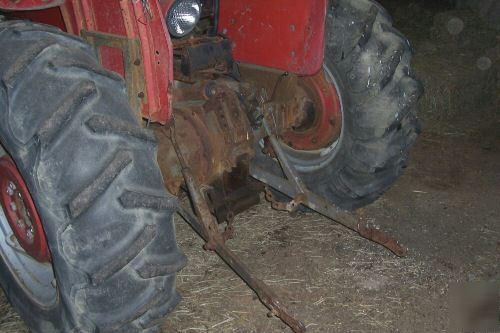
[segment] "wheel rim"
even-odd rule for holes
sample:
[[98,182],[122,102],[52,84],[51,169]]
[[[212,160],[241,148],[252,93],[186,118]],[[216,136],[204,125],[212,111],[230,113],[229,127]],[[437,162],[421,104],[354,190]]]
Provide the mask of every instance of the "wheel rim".
[[[335,108],[329,112],[328,117],[335,115],[335,123],[331,128],[333,135],[323,135],[324,138],[334,138],[334,140],[325,144],[325,140],[323,139],[320,144],[324,146],[318,148],[311,146],[303,146],[304,149],[298,149],[297,144],[290,145],[289,137],[284,137],[282,144],[283,149],[294,166],[299,172],[306,173],[312,172],[323,168],[331,162],[338,152],[344,133],[344,103],[339,85],[332,71],[324,64],[323,71],[325,80],[331,85],[331,91],[325,93],[323,84],[317,84],[312,88],[320,88],[324,91],[318,93],[323,99],[332,98],[332,100],[323,101],[323,106]],[[322,121],[329,121],[323,115]],[[326,126],[322,126],[321,130],[327,130]]]
[[292,148],[296,150],[315,151],[329,146],[339,138],[341,131],[342,116],[340,102],[336,86],[331,81],[329,73],[326,68],[315,75],[299,78],[298,87],[310,101],[308,111],[304,111],[307,115],[302,125],[298,127],[293,127],[282,134],[282,141]]
[[7,156],[2,156],[0,160],[0,247],[2,257],[8,268],[19,284],[33,301],[46,306],[53,304],[57,297],[55,278],[51,262],[51,258],[41,221],[28,189],[13,161]]

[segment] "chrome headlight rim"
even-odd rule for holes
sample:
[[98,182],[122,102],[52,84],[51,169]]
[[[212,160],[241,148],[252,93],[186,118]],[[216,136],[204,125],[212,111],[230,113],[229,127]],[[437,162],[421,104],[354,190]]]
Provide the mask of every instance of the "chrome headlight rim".
[[[178,38],[184,37],[192,32],[198,23],[201,17],[202,3],[198,0],[175,0],[170,7],[167,13],[166,18],[166,24],[169,32],[171,36]],[[186,3],[191,3],[198,6],[198,11],[194,17],[193,24],[189,27],[181,32],[179,32],[174,24],[176,19],[175,17],[176,13],[175,12],[179,7]]]

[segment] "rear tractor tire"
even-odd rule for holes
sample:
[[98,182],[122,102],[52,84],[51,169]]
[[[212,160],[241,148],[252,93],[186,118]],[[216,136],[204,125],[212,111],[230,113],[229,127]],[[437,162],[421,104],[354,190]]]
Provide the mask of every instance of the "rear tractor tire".
[[414,78],[410,69],[411,47],[407,39],[392,26],[392,22],[386,11],[374,0],[331,0],[329,4],[326,29],[325,77],[335,86],[339,99],[342,121],[342,128],[337,140],[330,145],[314,150],[298,150],[283,142],[284,148],[293,164],[301,174],[306,185],[341,208],[352,210],[371,203],[386,191],[402,173],[407,164],[409,151],[415,141],[420,130],[416,114],[417,102],[423,91],[421,84]]
[[[136,116],[129,106],[123,80],[118,76],[101,68],[92,48],[80,39],[63,33],[53,27],[18,21],[0,21],[0,137],[3,155],[0,159],[0,177],[2,205],[0,212],[0,283],[13,306],[33,332],[158,332],[161,319],[174,308],[180,299],[175,287],[176,272],[184,266],[185,258],[177,246],[172,216],[176,209],[177,200],[166,192],[156,159],[156,139],[150,131],[142,129]],[[24,218],[16,221],[21,210]],[[38,246],[29,246],[34,238]],[[23,232],[28,232],[28,238],[23,239]],[[42,253],[48,247],[49,255]]]

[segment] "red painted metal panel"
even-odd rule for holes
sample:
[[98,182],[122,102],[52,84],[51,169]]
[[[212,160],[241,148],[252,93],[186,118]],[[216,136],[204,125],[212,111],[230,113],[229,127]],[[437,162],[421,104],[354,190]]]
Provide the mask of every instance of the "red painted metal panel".
[[321,68],[324,58],[324,40],[327,0],[248,0],[244,1],[220,0],[219,27],[219,32],[231,39],[233,43],[233,53],[237,61],[279,69],[302,75],[311,75],[317,73]]
[[170,120],[172,113],[172,95],[174,75],[173,68],[173,48],[172,43],[162,12],[160,5],[157,0],[149,1],[150,12],[144,9],[140,1],[133,2],[135,21],[137,28],[143,54],[145,79],[148,96],[147,113],[143,112],[150,121],[157,122],[164,124]]
[[[110,1],[94,0],[68,0],[66,4],[62,6],[63,15],[70,32],[79,34],[82,29],[92,32],[108,33],[121,36],[140,41],[142,60],[139,65],[143,67],[146,91],[142,94],[143,102],[140,110],[143,117],[153,122],[166,123],[170,120],[171,114],[173,71],[173,51],[169,34],[164,22],[162,11],[157,0],[149,0],[149,7],[144,9],[142,1],[117,0]],[[101,60],[106,68],[123,75],[123,55],[119,52],[110,48],[102,48],[101,53]]]
[[167,16],[168,9],[170,9],[171,5],[176,1],[174,0],[158,0],[158,1],[160,5],[161,10],[165,18],[166,14]]
[[89,1],[92,5],[93,10],[92,11],[95,24],[99,32],[121,35],[125,35],[126,37],[126,32],[121,12],[120,2],[115,0],[111,1],[93,0],[94,1]]
[[[166,123],[170,120],[172,110],[173,56],[173,50],[169,33],[165,25],[163,12],[171,5],[171,0],[162,0],[162,6],[155,0],[148,0],[149,8],[143,8],[143,1],[119,0],[30,0],[22,0],[15,2],[11,0],[0,0],[0,8],[18,10],[19,15],[43,23],[54,25],[73,34],[78,35],[84,30],[91,32],[106,33],[125,37],[131,40],[139,40],[142,59],[139,64],[144,70],[145,91],[139,94],[143,99],[140,111],[143,117],[153,122]],[[101,47],[100,53],[103,66],[124,76],[123,55],[119,50],[107,47]],[[61,7],[36,11],[42,3],[47,7],[61,5]],[[21,13],[21,9],[32,10]]]
[[62,16],[66,26],[66,31],[71,34],[77,35],[78,33],[78,27],[76,14],[75,9],[72,2],[68,1],[59,7],[62,14]]
[[23,11],[16,11],[8,12],[7,16],[18,19],[27,19],[32,21],[50,25],[55,26],[59,28],[64,31],[66,31],[66,26],[61,12],[60,7],[50,8],[41,10]]
[[0,9],[7,10],[17,11],[28,10],[37,10],[50,8],[59,6],[65,2],[65,0],[21,0],[17,1],[7,0],[0,0]]
[[102,46],[100,50],[100,60],[103,66],[108,69],[119,74],[125,78],[125,74],[124,59],[123,53],[120,49],[104,46]]

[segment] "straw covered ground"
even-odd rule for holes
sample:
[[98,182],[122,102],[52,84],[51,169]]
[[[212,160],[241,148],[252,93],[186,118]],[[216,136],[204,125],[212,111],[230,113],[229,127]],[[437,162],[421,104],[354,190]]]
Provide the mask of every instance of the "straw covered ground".
[[[315,213],[303,214],[293,218],[284,213],[271,210],[265,202],[237,217],[237,236],[229,244],[248,264],[258,277],[270,284],[297,316],[305,322],[310,332],[440,332],[449,330],[448,297],[450,286],[459,281],[498,281],[500,277],[500,173],[500,136],[498,119],[490,129],[467,133],[450,128],[445,134],[424,133],[413,152],[412,163],[403,177],[384,197],[360,212],[362,216],[396,235],[411,250],[407,258],[399,259],[377,245],[366,241]],[[189,258],[189,265],[178,275],[178,286],[184,299],[164,324],[164,332],[288,332],[278,319],[266,317],[267,312],[246,286],[214,255],[201,250],[202,242],[183,222],[177,219],[179,243]],[[0,301],[0,332],[26,332],[23,324],[2,297]]]

